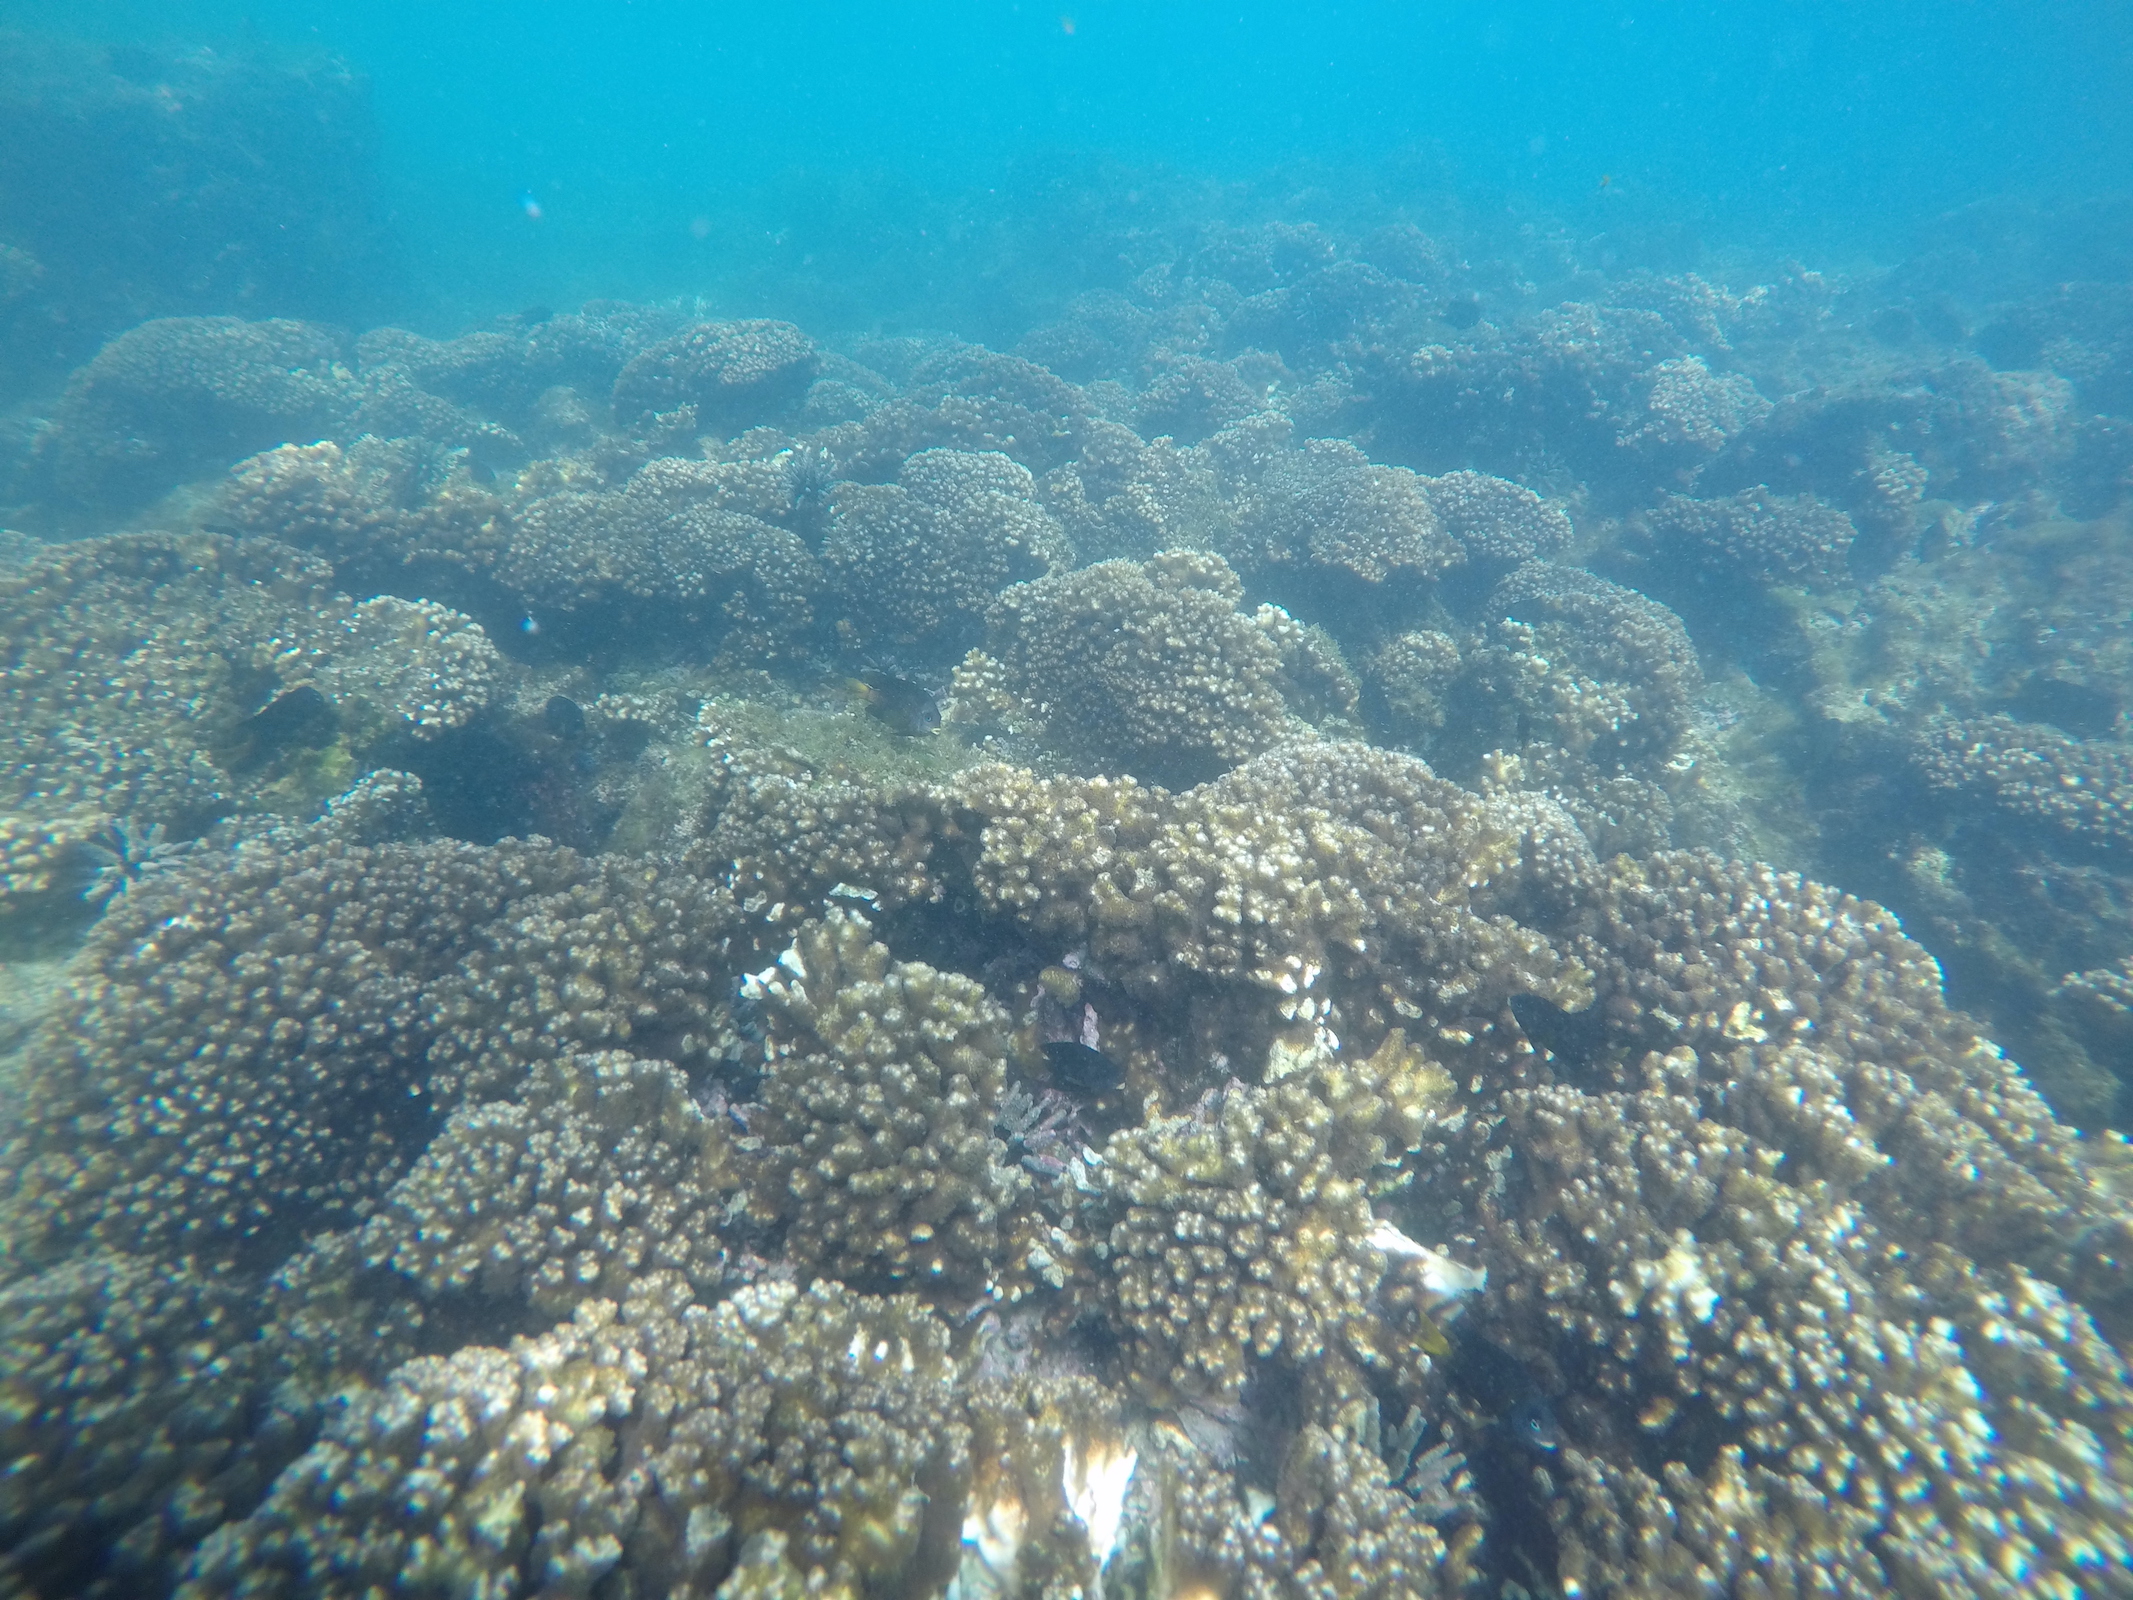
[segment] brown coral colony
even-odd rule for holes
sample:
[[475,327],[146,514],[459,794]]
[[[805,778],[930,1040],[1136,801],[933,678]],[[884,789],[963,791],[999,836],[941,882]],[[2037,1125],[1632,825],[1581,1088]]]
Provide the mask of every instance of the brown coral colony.
[[[2133,1564],[2133,1185],[2112,1118],[2133,1025],[2123,647],[2083,601],[2017,666],[2004,638],[1964,646],[2005,679],[1966,678],[1926,644],[1945,585],[2017,583],[1941,493],[2006,443],[1947,444],[1936,406],[1984,433],[2006,375],[1965,368],[1906,400],[1771,401],[1756,382],[1827,299],[1801,279],[1732,295],[1691,276],[1464,329],[1435,315],[1451,270],[1426,239],[1211,226],[1176,264],[1078,302],[1010,355],[942,337],[815,342],[799,326],[613,303],[438,339],[229,318],[162,318],[117,336],[66,385],[27,463],[54,537],[0,551],[0,940],[66,972],[0,1041],[11,1114],[0,1149],[0,1591],[59,1595],[1226,1596],[2124,1593]],[[937,719],[868,717],[860,674],[940,701]]]

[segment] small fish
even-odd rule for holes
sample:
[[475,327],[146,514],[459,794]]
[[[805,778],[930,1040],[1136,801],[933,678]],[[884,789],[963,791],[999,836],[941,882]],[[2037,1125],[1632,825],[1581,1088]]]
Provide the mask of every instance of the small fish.
[[550,697],[543,708],[543,718],[549,730],[558,738],[565,741],[574,741],[583,735],[586,725],[585,712],[575,701],[558,693]]
[[1044,1044],[1043,1049],[1055,1084],[1070,1093],[1088,1097],[1099,1097],[1118,1087],[1123,1079],[1122,1071],[1115,1062],[1101,1051],[1077,1041],[1055,1041]]
[[1510,1000],[1510,1010],[1529,1040],[1555,1057],[1561,1070],[1574,1074],[1593,1070],[1607,1041],[1608,1024],[1598,1005],[1573,1014],[1536,995],[1519,993]]
[[864,702],[867,713],[900,735],[921,736],[937,730],[941,723],[940,711],[932,694],[919,683],[870,667],[847,681],[855,694]]
[[1482,310],[1478,297],[1466,296],[1448,302],[1439,313],[1441,320],[1454,328],[1462,330],[1472,328],[1481,320]]
[[521,190],[517,198],[517,202],[524,215],[530,220],[537,222],[543,218],[543,211],[532,189]]
[[282,694],[250,718],[244,728],[258,752],[294,747],[317,747],[331,743],[337,730],[337,718],[331,702],[315,687],[306,684]]
[[1611,174],[1602,174],[1599,180],[1598,189],[1605,190],[1611,187],[1612,183],[1612,179]]
[[530,637],[540,634],[541,626],[534,614],[529,613],[521,619],[519,626],[521,631]]
[[1513,1408],[1503,1421],[1504,1432],[1515,1444],[1539,1454],[1553,1453],[1564,1444],[1565,1439],[1549,1399],[1535,1393]]

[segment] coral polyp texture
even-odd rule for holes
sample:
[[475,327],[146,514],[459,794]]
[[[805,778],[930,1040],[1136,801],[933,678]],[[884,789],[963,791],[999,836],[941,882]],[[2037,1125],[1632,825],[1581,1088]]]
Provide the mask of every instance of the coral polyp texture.
[[[2122,1136],[2133,1034],[2132,302],[2085,280],[1958,303],[1981,218],[1902,274],[1662,270],[1663,233],[1415,221],[1294,185],[1266,205],[1168,180],[965,275],[992,224],[867,235],[972,298],[1011,350],[966,343],[923,307],[801,327],[694,300],[517,312],[462,330],[192,315],[78,330],[80,370],[0,419],[0,1507],[0,1593],[102,1599],[545,1595],[862,1600],[1397,1600],[1414,1597],[2133,1594],[2133,1153]],[[86,302],[13,236],[0,247],[0,331]],[[818,238],[813,295],[850,269]]]
[[749,992],[774,1013],[763,1083],[761,1135],[775,1150],[765,1203],[787,1212],[797,1259],[847,1279],[980,1290],[1003,1268],[1014,1210],[1028,1184],[994,1130],[1006,1077],[1010,1019],[972,979],[912,962],[895,962],[862,918],[840,912],[804,930],[775,966],[751,980]]
[[1450,1099],[1451,1082],[1394,1031],[1366,1061],[1315,1060],[1262,1089],[1233,1085],[1204,1107],[1112,1137],[1105,1147],[1088,1220],[1110,1315],[1134,1341],[1126,1362],[1130,1380],[1152,1394],[1197,1393],[1233,1399],[1251,1374],[1253,1358],[1310,1362],[1332,1344],[1354,1360],[1397,1359],[1398,1335],[1383,1325],[1372,1305],[1382,1279],[1400,1260],[1380,1247],[1369,1195],[1370,1181],[1418,1144],[1431,1113]]
[[1488,599],[1492,620],[1481,646],[1467,657],[1461,691],[1474,705],[1466,739],[1493,738],[1509,749],[1531,740],[1615,769],[1657,767],[1673,754],[1689,724],[1693,699],[1704,681],[1696,651],[1680,619],[1663,604],[1578,568],[1536,561],[1523,564],[1497,584]]
[[206,463],[230,459],[305,433],[316,438],[351,420],[358,394],[340,333],[318,325],[279,319],[251,323],[236,317],[160,318],[118,336],[74,375],[38,448],[39,464],[59,493],[103,503],[134,504],[176,484]]
[[768,320],[746,320],[727,323],[702,322],[635,353],[616,376],[612,397],[617,421],[634,428],[689,407],[693,423],[704,430],[734,433],[751,424],[772,419],[803,397],[819,362],[810,340],[793,324]]
[[1153,778],[1185,783],[1241,761],[1279,741],[1289,731],[1290,715],[1280,692],[1281,654],[1275,641],[1237,608],[1243,585],[1221,556],[1174,550],[1142,563],[1113,561],[1007,589],[987,614],[987,652],[1005,664],[1010,691],[1041,718],[1055,744],[1085,758],[1109,758]]
[[0,699],[8,714],[0,808],[10,845],[0,897],[33,897],[69,882],[66,851],[115,821],[140,833],[154,825],[191,833],[248,801],[292,808],[314,806],[367,768],[463,729],[501,695],[510,671],[483,630],[468,617],[435,602],[380,596],[357,604],[335,590],[325,565],[271,540],[133,533],[57,546],[0,579]]
[[1421,481],[1402,469],[1371,464],[1352,445],[1313,439],[1291,459],[1278,463],[1262,480],[1266,517],[1276,524],[1305,530],[1304,546],[1313,565],[1347,571],[1372,584],[1403,570],[1424,578],[1434,576],[1460,559],[1459,545],[1445,534],[1441,520]]
[[1009,583],[1038,577],[1070,563],[1065,534],[1035,499],[1035,481],[1027,468],[999,453],[932,448],[908,457],[894,484],[839,486],[823,555],[842,605],[868,638],[901,645],[933,643],[969,644],[981,635],[984,610]]

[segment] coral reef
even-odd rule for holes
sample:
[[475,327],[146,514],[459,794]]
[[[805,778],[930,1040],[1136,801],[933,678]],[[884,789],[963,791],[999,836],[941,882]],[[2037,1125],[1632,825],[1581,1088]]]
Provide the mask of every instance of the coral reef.
[[[432,741],[466,725],[501,695],[506,666],[478,624],[440,605],[386,596],[354,604],[333,590],[327,568],[283,545],[211,535],[136,534],[58,545],[0,579],[0,698],[8,712],[0,813],[7,816],[9,898],[51,888],[68,848],[111,820],[195,832],[244,797],[270,793],[294,809],[318,804],[399,740]],[[291,734],[268,709],[292,696],[320,700],[314,727]]]
[[1828,584],[1845,576],[1845,558],[1859,532],[1845,513],[1808,495],[1786,498],[1761,490],[1745,490],[1725,501],[1700,501],[1673,495],[1649,516],[1653,535],[1664,557],[1684,560],[1724,578],[1740,577],[1763,583]]
[[1169,365],[1141,390],[1133,418],[1135,429],[1149,436],[1167,436],[1187,446],[1259,410],[1265,395],[1256,392],[1234,365],[1186,356]]
[[[1143,559],[1165,548],[1220,546],[1236,515],[1225,499],[1210,449],[1181,449],[1161,438],[1147,443],[1123,425],[1099,420],[1088,423],[1076,457],[1044,475],[1043,501],[1064,527],[1075,551],[1085,561],[1126,558]],[[1235,429],[1253,437],[1252,418]],[[1286,418],[1277,431],[1286,441]]]
[[1478,472],[1458,471],[1422,480],[1430,506],[1437,514],[1445,532],[1462,547],[1470,561],[1510,564],[1559,558],[1574,537],[1567,512],[1521,485]]
[[1402,1355],[1371,1306],[1389,1262],[1370,1208],[1370,1181],[1419,1144],[1430,1116],[1449,1099],[1452,1084],[1395,1030],[1366,1062],[1320,1058],[1261,1089],[1234,1085],[1189,1114],[1150,1121],[1105,1143],[1084,1225],[1094,1234],[1093,1256],[1108,1278],[1103,1303],[1132,1341],[1126,1363],[1130,1381],[1152,1394],[1196,1393],[1233,1400],[1249,1377],[1251,1359],[1311,1362],[1333,1344],[1355,1360],[1397,1362]]
[[2133,751],[2118,742],[2076,740],[2049,726],[2022,723],[2004,715],[1971,719],[1935,718],[1922,729],[1912,753],[1929,784],[1978,795],[2006,814],[2103,845],[2125,846],[2133,837]]
[[1527,871],[1578,870],[1591,859],[1567,818],[1536,828],[1437,778],[1419,760],[1353,743],[1299,745],[1258,758],[1219,781],[1174,798],[1123,780],[1038,780],[1020,769],[978,767],[956,781],[954,799],[984,821],[971,878],[980,896],[1052,941],[1084,947],[1116,984],[1175,1004],[1199,984],[1220,984],[1233,1026],[1253,1014],[1239,982],[1293,1014],[1321,975],[1368,951],[1367,969],[1397,1014],[1461,1019],[1515,992],[1543,993],[1580,1004],[1582,973],[1541,938],[1481,909],[1484,886],[1501,876],[1507,885]]
[[691,430],[730,436],[752,425],[774,419],[802,399],[819,365],[812,342],[791,323],[759,319],[699,323],[632,354],[615,378],[612,399],[615,416],[625,428],[642,429],[654,420],[686,409]]
[[261,1594],[260,1580],[278,1574],[286,1592],[342,1592],[351,1585],[422,1583],[460,1591],[531,1584],[583,1592],[617,1571],[663,1592],[711,1595],[733,1570],[778,1592],[923,1592],[954,1574],[961,1520],[953,1514],[969,1478],[971,1428],[960,1412],[946,1325],[905,1301],[867,1299],[825,1282],[805,1291],[773,1282],[751,1287],[711,1308],[691,1304],[673,1274],[649,1273],[622,1302],[588,1300],[569,1322],[505,1350],[478,1346],[405,1364],[342,1413],[250,1519],[228,1526],[203,1546],[183,1594]]
[[352,419],[359,396],[340,334],[321,326],[284,319],[251,323],[235,317],[180,317],[148,321],[116,337],[72,376],[47,429],[37,439],[37,465],[56,497],[96,507],[133,505],[177,484],[186,475],[298,437],[315,438]]
[[1280,691],[1282,653],[1266,631],[1236,610],[1243,586],[1220,556],[1173,550],[1143,563],[1112,561],[1009,588],[987,612],[987,652],[1006,666],[1009,690],[1041,715],[1049,739],[1068,753],[1164,781],[1185,784],[1252,756],[1285,736],[1290,722]]
[[505,533],[498,502],[455,465],[452,455],[423,439],[384,439],[366,433],[342,445],[331,440],[278,446],[236,463],[212,513],[214,525],[236,534],[271,538],[300,547],[342,568],[379,578],[432,560],[475,572],[490,569]]
[[[872,409],[864,418],[824,429],[812,437],[836,459],[843,474],[859,482],[879,482],[893,475],[902,460],[933,447],[977,453],[1003,453],[1040,476],[1074,458],[1089,422],[1087,401],[1082,392],[1047,369],[1020,358],[946,341],[923,352],[909,369],[901,394]],[[873,359],[879,353],[869,348],[861,352]]]
[[867,639],[900,646],[938,646],[957,653],[980,637],[985,610],[1006,586],[1064,569],[1071,561],[1064,534],[1051,516],[1035,502],[1035,480],[1026,468],[1004,455],[932,447],[908,457],[892,484],[839,486],[822,556],[839,603]]
[[378,142],[367,76],[324,52],[243,47],[202,50],[179,40],[113,42],[32,26],[24,19],[0,41],[0,147],[10,151],[0,254],[0,379],[57,377],[111,334],[149,318],[269,306],[287,315],[346,320],[398,286],[398,265],[382,226],[374,166]]
[[[697,953],[723,919],[720,896],[695,880],[615,863],[602,866],[540,842],[483,849],[459,844],[357,845],[324,833],[261,840],[156,877],[118,902],[97,927],[75,988],[35,1045],[27,1083],[35,1101],[10,1138],[9,1250],[34,1260],[80,1234],[132,1249],[177,1248],[207,1252],[268,1248],[292,1225],[332,1226],[364,1215],[435,1132],[429,1121],[462,1101],[513,1096],[526,1072],[573,1051],[626,1046],[637,1032],[705,1030],[692,1052],[708,1050],[708,1009],[727,981],[717,949]],[[547,995],[569,994],[569,1025],[533,1026]],[[523,1026],[495,1026],[517,1010]]]
[[[500,316],[451,336],[201,316],[113,337],[56,399],[0,407],[0,698],[0,957],[9,958],[0,1166],[0,1590],[102,1596],[501,1593],[1392,1600],[1403,1595],[2119,1592],[2132,1565],[2133,1157],[2119,1135],[2133,999],[2125,298],[2104,284],[1956,292],[1960,252],[1893,272],[1681,272],[1685,240],[1447,216],[1434,235],[1364,199],[1156,182],[1129,204],[1113,175],[1060,193],[1084,224],[1037,243],[989,212],[869,236],[934,283],[986,244],[1027,256],[969,277],[1012,355],[937,334],[823,337],[682,301]],[[922,738],[851,703],[854,673],[951,684]],[[0,245],[0,333],[55,306],[57,260]],[[796,304],[736,257],[737,303]],[[940,327],[880,302],[848,325]]]
[[1619,442],[1627,448],[1673,460],[1693,460],[1720,452],[1731,439],[1764,420],[1773,408],[1744,373],[1714,374],[1702,358],[1692,355],[1661,361],[1638,380],[1644,416],[1620,434]]
[[1365,583],[1380,584],[1397,574],[1417,579],[1431,579],[1464,559],[1461,545],[1446,531],[1424,481],[1404,469],[1373,464],[1359,449],[1345,441],[1314,439],[1270,467],[1258,483],[1262,504],[1255,521],[1251,547],[1258,564],[1275,567],[1295,563],[1348,574]]
[[1604,1028],[1548,1048],[1546,1081],[1506,1091],[1499,1103],[1521,1170],[1501,1196],[1480,1201],[1491,1292],[1477,1304],[1484,1331],[1534,1366],[1569,1435],[1545,1493],[1566,1582],[1732,1585],[1754,1571],[1793,1589],[1832,1572],[1866,1586],[1910,1574],[1944,1592],[1998,1593],[2030,1576],[2125,1560],[2117,1445],[2133,1388],[2091,1314],[2116,1319],[2125,1294],[2114,1252],[2129,1219],[2122,1202],[2008,1062],[1941,1005],[1935,967],[1880,911],[1794,879],[1701,857],[1664,855],[1611,869],[1580,950],[1594,965]]
[[0,1437],[15,1468],[0,1491],[0,1580],[25,1593],[68,1593],[96,1597],[167,1592],[184,1549],[214,1526],[249,1509],[305,1443],[296,1418],[277,1414],[268,1398],[276,1356],[259,1338],[260,1311],[234,1276],[193,1265],[87,1252],[0,1288],[0,1363],[12,1401],[0,1417]]
[[1609,770],[1658,768],[1671,757],[1689,726],[1692,700],[1704,682],[1695,649],[1679,617],[1659,602],[1578,568],[1534,561],[1521,566],[1494,587],[1486,607],[1493,620],[1480,646],[1467,654],[1452,698],[1464,716],[1463,749],[1516,748],[1538,740]]
[[1006,1072],[1009,1019],[972,979],[911,962],[895,962],[863,918],[839,912],[803,930],[775,967],[750,980],[748,995],[766,1002],[772,1017],[760,1100],[765,1114],[751,1125],[771,1148],[768,1204],[787,1215],[794,1254],[805,1266],[851,1281],[972,1293],[986,1288],[1003,1269],[1014,1208],[1027,1183],[993,1130]]
[[607,1051],[542,1063],[521,1097],[463,1108],[452,1116],[362,1229],[358,1238],[367,1261],[403,1272],[428,1296],[469,1291],[563,1317],[585,1300],[618,1295],[645,1273],[671,1270],[707,1301],[723,1287],[728,1261],[718,1232],[732,1201],[719,1182],[732,1160],[724,1129],[695,1105],[684,1075],[668,1064]]
[[734,659],[773,660],[793,654],[813,622],[813,606],[825,580],[814,554],[792,532],[720,503],[722,484],[679,463],[652,461],[639,470],[619,491],[586,493],[569,490],[535,499],[511,516],[508,536],[494,559],[493,577],[532,604],[569,609],[614,602],[679,607],[721,623],[723,646]]
[[1372,710],[1394,734],[1408,741],[1420,740],[1444,726],[1447,714],[1444,697],[1460,671],[1462,659],[1458,641],[1439,630],[1410,630],[1386,639],[1363,663],[1364,680],[1373,698]]

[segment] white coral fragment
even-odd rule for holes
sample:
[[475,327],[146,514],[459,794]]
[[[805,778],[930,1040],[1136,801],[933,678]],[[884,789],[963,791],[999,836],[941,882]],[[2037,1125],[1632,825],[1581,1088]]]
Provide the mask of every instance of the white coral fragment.
[[1019,1498],[1009,1492],[980,1506],[974,1503],[966,1513],[961,1536],[962,1554],[959,1572],[947,1591],[947,1600],[990,1600],[1016,1593],[1017,1568],[1028,1521],[1027,1513]]
[[1425,1288],[1446,1303],[1484,1289],[1487,1278],[1486,1268],[1470,1268],[1410,1238],[1389,1221],[1378,1219],[1367,1237],[1368,1244],[1388,1255],[1417,1262],[1420,1280]]
[[1122,1444],[1098,1443],[1083,1446],[1071,1437],[1065,1442],[1062,1487],[1066,1503],[1083,1524],[1099,1573],[1116,1549],[1123,1522],[1126,1497],[1138,1465],[1138,1451]]

